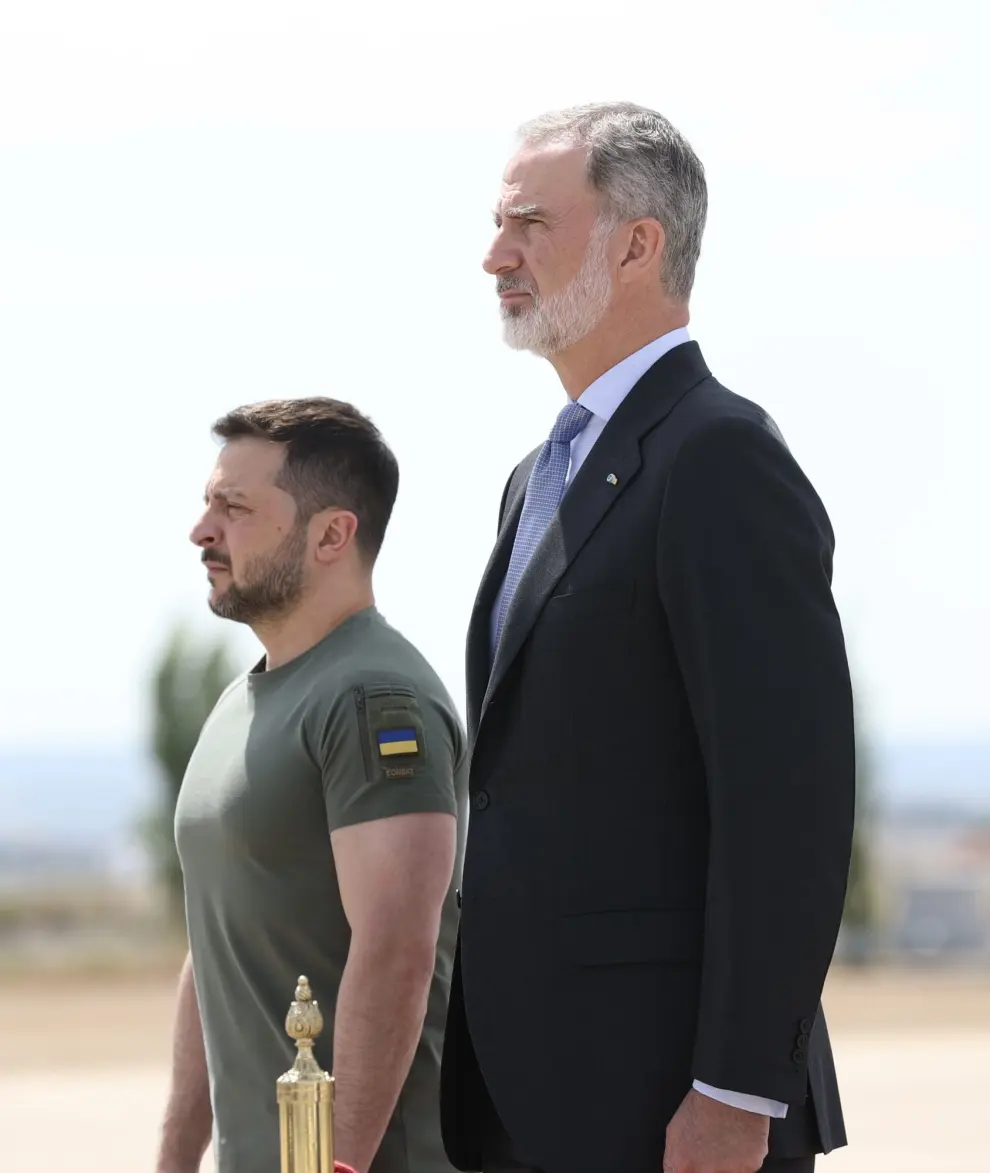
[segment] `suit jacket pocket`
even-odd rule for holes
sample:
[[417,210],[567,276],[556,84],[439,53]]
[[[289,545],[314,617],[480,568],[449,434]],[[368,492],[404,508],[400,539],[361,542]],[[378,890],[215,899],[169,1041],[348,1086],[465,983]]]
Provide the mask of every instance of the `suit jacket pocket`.
[[615,613],[626,612],[632,609],[635,599],[635,581],[605,583],[587,587],[567,588],[551,596],[543,610],[543,618],[564,619],[586,615],[594,616],[610,612]]
[[562,916],[557,923],[558,939],[562,955],[576,966],[597,966],[673,962],[699,962],[702,956],[704,915],[703,910],[677,910],[640,908],[590,912]]

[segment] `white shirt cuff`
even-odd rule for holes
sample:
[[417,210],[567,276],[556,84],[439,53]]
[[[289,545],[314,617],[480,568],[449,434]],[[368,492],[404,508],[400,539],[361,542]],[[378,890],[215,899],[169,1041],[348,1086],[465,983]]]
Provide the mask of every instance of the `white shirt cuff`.
[[775,1118],[784,1118],[787,1114],[788,1106],[783,1103],[757,1096],[720,1089],[696,1080],[693,1084],[694,1089],[702,1094],[733,1107],[739,1108],[750,1112]]

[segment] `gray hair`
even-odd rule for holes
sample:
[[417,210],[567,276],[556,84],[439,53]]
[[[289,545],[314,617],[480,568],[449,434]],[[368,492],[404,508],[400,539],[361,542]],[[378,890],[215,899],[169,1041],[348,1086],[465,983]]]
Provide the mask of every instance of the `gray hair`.
[[659,113],[631,103],[587,104],[547,113],[525,123],[518,132],[523,143],[536,146],[553,142],[570,142],[588,148],[588,181],[604,197],[604,213],[615,225],[645,216],[661,222],[666,238],[660,276],[670,297],[686,302],[691,294],[707,213],[707,191],[704,168],[686,139]]

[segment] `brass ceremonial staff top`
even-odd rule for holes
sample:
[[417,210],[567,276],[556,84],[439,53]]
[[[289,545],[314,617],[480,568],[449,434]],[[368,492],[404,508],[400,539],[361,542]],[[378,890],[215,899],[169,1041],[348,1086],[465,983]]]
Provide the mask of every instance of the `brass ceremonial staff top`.
[[313,1054],[314,1043],[324,1027],[322,1015],[305,976],[300,976],[285,1024],[286,1033],[296,1042],[297,1054],[293,1067],[279,1078],[276,1085],[281,1139],[281,1173],[356,1173],[348,1166],[333,1159],[333,1076],[320,1069]]

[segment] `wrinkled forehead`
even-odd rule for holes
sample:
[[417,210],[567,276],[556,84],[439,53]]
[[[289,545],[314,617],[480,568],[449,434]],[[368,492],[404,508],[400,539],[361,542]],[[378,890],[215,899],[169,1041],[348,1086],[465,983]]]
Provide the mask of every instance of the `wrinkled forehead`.
[[567,143],[550,143],[536,146],[525,146],[516,153],[506,166],[495,211],[497,216],[504,218],[540,215],[560,216],[582,205],[597,206],[597,195],[587,177],[587,149]]
[[207,494],[223,498],[239,494],[258,493],[275,486],[284,463],[285,451],[283,445],[255,437],[240,437],[225,441],[217,456],[215,464],[207,486]]

